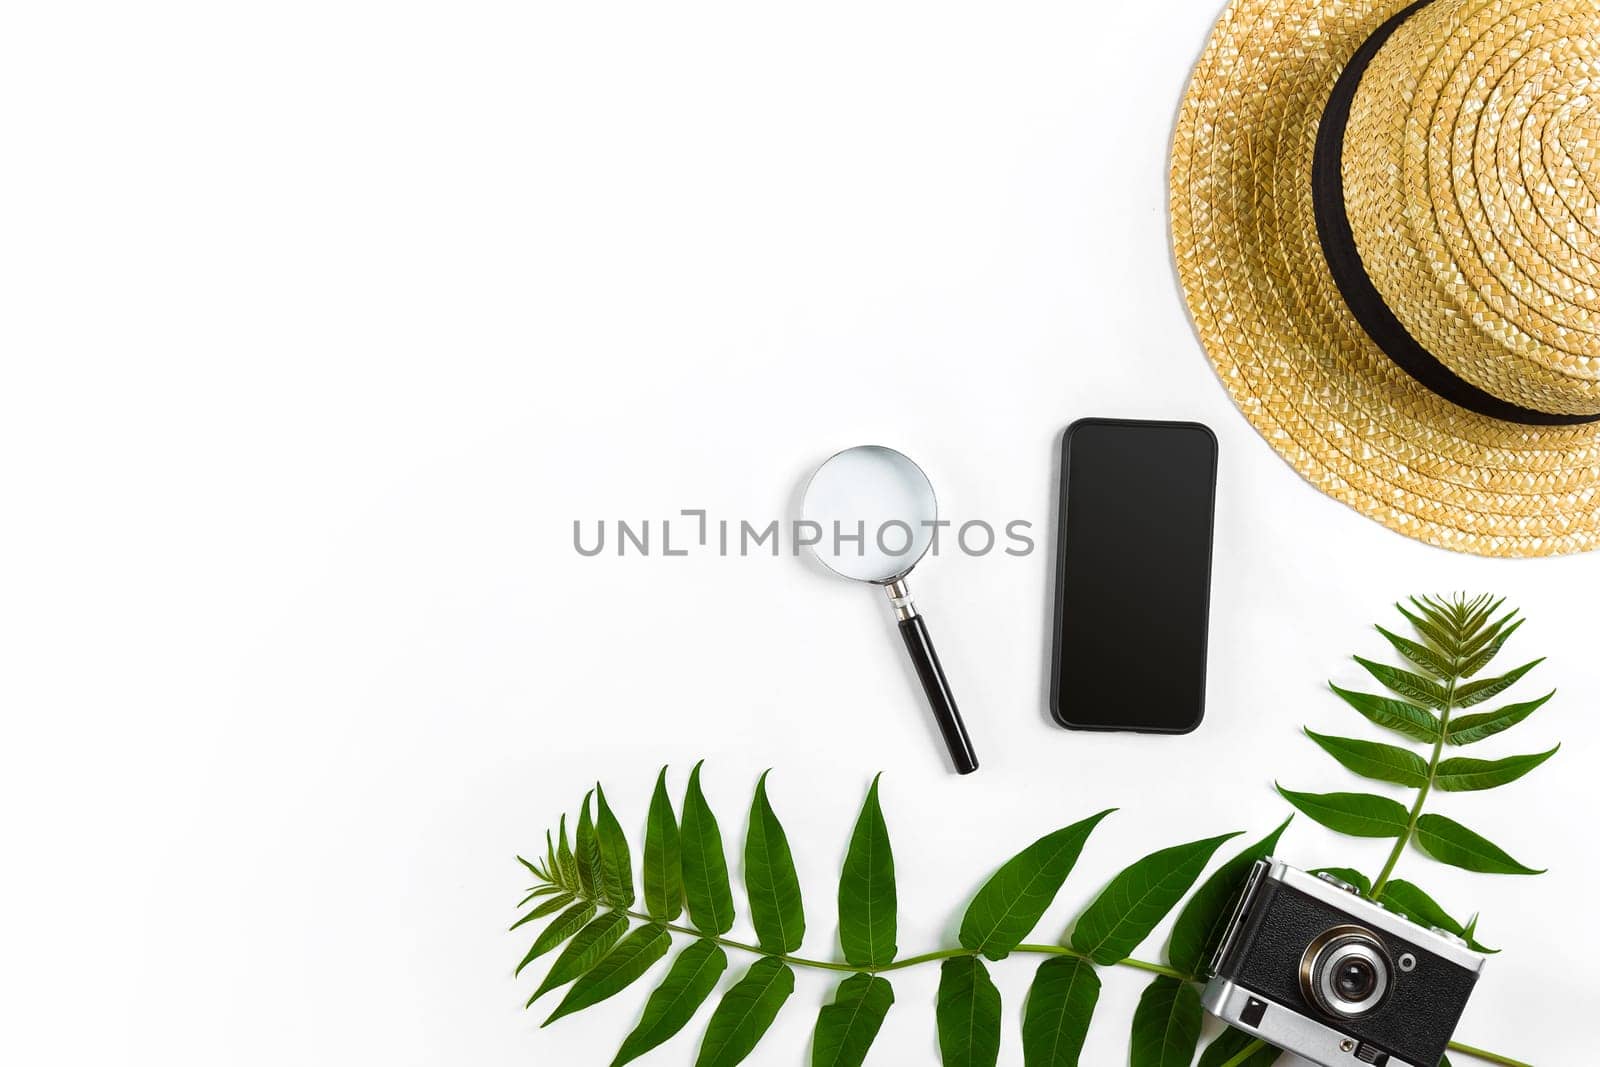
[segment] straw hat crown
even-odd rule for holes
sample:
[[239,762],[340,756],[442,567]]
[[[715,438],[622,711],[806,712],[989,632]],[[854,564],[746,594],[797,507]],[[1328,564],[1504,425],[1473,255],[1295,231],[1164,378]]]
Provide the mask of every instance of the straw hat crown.
[[1436,0],[1401,13],[1362,75],[1350,106],[1342,153],[1344,205],[1364,271],[1408,334],[1459,378],[1495,397],[1542,413],[1600,415],[1600,100],[1600,6],[1590,0]]
[[1188,86],[1173,138],[1170,204],[1174,261],[1196,332],[1225,389],[1268,444],[1317,489],[1409,537],[1450,549],[1492,556],[1538,556],[1600,549],[1600,0],[1227,0]]

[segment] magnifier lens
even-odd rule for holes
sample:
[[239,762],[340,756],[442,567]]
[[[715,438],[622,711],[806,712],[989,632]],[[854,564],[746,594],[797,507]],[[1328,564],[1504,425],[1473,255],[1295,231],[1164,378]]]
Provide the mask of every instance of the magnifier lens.
[[882,585],[893,606],[899,629],[957,773],[968,774],[979,765],[925,624],[902,580],[928,549],[934,537],[937,505],[931,483],[919,467],[903,454],[883,446],[858,446],[836,454],[819,468],[806,488],[801,519],[816,525],[806,532],[817,539],[812,549],[822,563],[841,576]]
[[812,548],[823,564],[843,576],[857,580],[884,583],[903,576],[927,551],[934,533],[937,505],[932,485],[919,467],[903,454],[882,446],[857,446],[834,455],[817,470],[806,490],[802,511],[804,520],[817,524],[819,540]]

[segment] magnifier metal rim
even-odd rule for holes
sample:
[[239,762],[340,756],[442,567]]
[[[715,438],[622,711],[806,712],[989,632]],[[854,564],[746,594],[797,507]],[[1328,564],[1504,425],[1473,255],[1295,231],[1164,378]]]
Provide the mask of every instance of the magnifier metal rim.
[[[932,482],[917,463],[900,451],[889,446],[865,443],[847,447],[832,454],[816,468],[808,479],[802,495],[801,518],[806,519],[806,505],[809,500],[812,486],[819,474],[833,461],[846,453],[866,449],[877,449],[897,456],[911,467],[923,480],[933,505],[932,516],[936,522],[939,513],[938,498]],[[880,578],[860,578],[837,569],[814,545],[809,546],[812,554],[829,571],[849,580],[881,585],[888,585],[903,579],[927,553],[934,540],[930,537],[920,552],[895,574]]]

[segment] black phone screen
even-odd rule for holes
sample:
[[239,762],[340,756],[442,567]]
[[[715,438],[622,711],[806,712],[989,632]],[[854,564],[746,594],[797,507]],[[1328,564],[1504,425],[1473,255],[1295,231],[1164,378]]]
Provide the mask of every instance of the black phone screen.
[[1214,495],[1218,446],[1209,428],[1196,423],[1083,419],[1071,425],[1063,435],[1051,711],[1061,725],[1084,729],[1186,732],[1198,726],[1203,716]]

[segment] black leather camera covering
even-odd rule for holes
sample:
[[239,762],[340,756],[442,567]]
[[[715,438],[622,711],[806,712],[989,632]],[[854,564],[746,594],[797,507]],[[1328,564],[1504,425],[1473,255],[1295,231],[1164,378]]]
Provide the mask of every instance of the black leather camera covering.
[[1409,951],[1419,960],[1410,974],[1391,968],[1390,989],[1383,1004],[1369,1014],[1353,1019],[1331,1017],[1303,996],[1299,979],[1300,964],[1310,942],[1332,927],[1348,924],[1367,926],[1355,918],[1293,888],[1272,880],[1263,884],[1226,958],[1220,961],[1217,974],[1298,1013],[1320,1021],[1356,1039],[1370,1043],[1407,1062],[1424,1065],[1440,1063],[1478,975],[1416,944],[1369,927],[1386,947],[1392,960]]

